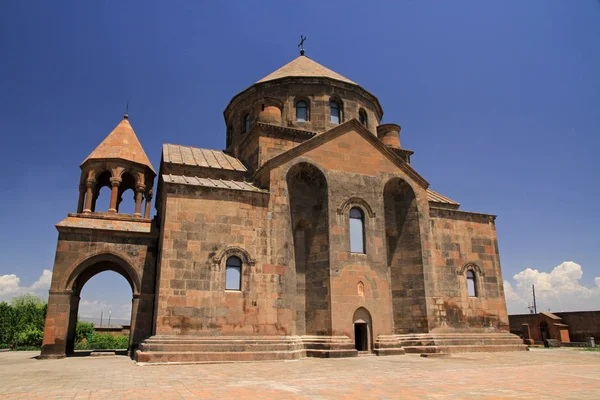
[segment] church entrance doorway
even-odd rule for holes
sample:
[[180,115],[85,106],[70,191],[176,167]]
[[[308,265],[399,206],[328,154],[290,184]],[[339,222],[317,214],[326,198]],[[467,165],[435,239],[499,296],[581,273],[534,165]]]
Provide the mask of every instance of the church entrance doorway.
[[355,346],[356,350],[360,352],[364,352],[369,350],[368,345],[368,328],[366,323],[354,323],[355,339]]
[[353,317],[354,333],[355,349],[359,352],[370,352],[372,347],[373,340],[372,339],[372,321],[370,313],[364,308],[360,307],[355,312]]

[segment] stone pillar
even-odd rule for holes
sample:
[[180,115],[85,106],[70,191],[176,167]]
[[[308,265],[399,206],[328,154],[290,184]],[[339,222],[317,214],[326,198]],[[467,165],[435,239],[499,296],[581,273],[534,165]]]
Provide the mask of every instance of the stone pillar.
[[60,291],[50,290],[48,305],[45,323],[44,334],[40,358],[44,359],[55,358],[64,358],[66,354],[67,337],[69,329],[69,324],[71,313],[71,302],[72,290],[62,290]]
[[139,217],[141,217],[141,207],[143,196],[144,191],[145,189],[145,185],[138,185],[137,187],[136,185],[136,190],[135,201],[136,199],[135,207],[135,211],[134,216]]
[[146,198],[145,209],[144,218],[150,219],[151,204],[151,201],[153,196],[153,192],[151,188],[146,194]]
[[137,316],[139,308],[140,298],[140,294],[134,294],[132,300],[132,306],[130,327],[129,346],[128,352],[132,358],[141,341],[136,335],[137,331],[136,326],[137,328]]
[[76,330],[78,310],[80,300],[80,296],[75,295],[71,295],[70,302],[70,310],[68,324],[66,345],[65,354],[73,354],[74,350],[76,335]]
[[82,213],[91,213],[92,211],[92,205],[94,194],[94,189],[96,184],[95,180],[88,180],[86,183],[87,191],[86,189],[85,208]]
[[84,205],[86,192],[86,185],[80,184],[79,187],[79,196],[77,208],[77,213],[82,213]]
[[110,206],[108,212],[111,213],[116,213],[117,211],[117,206],[118,194],[119,186],[121,182],[121,178],[110,178],[111,188],[111,193]]

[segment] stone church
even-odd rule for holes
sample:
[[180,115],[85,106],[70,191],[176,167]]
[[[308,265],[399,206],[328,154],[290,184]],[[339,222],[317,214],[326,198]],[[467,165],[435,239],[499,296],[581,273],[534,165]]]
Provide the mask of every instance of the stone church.
[[[401,147],[399,124],[382,123],[383,109],[377,98],[355,82],[302,55],[235,95],[224,110],[226,141],[224,151],[164,143],[158,177],[126,116],[82,163],[77,209],[56,225],[59,232],[41,358],[58,358],[73,353],[80,292],[88,279],[108,269],[126,278],[133,292],[129,354],[139,362],[178,362],[280,360],[314,357],[350,357],[365,353],[392,355],[405,353],[526,350],[519,337],[510,334],[493,215],[462,211],[458,203],[430,189],[430,183],[410,166],[413,151]],[[135,213],[119,213],[125,190],[135,191]],[[111,188],[109,210],[95,209],[101,187]],[[156,216],[151,219],[151,199],[155,197]]]

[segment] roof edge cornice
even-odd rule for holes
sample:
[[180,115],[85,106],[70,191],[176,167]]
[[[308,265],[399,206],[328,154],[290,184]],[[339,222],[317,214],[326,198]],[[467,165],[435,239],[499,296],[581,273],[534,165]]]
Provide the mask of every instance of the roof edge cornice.
[[254,180],[258,181],[265,172],[284,164],[290,160],[299,156],[349,131],[352,127],[386,156],[413,180],[425,189],[429,188],[429,183],[398,155],[384,144],[361,124],[357,119],[352,119],[312,138],[285,152],[265,162],[253,175]]

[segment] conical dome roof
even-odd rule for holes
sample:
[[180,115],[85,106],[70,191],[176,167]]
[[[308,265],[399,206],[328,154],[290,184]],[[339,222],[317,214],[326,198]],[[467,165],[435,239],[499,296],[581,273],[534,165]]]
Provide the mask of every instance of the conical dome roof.
[[83,162],[82,165],[89,160],[98,159],[120,159],[129,161],[146,166],[155,172],[130,123],[126,114],[123,119]]
[[333,71],[305,56],[301,55],[287,64],[261,79],[256,83],[260,83],[277,79],[288,77],[325,77],[356,85],[356,83],[345,77]]

